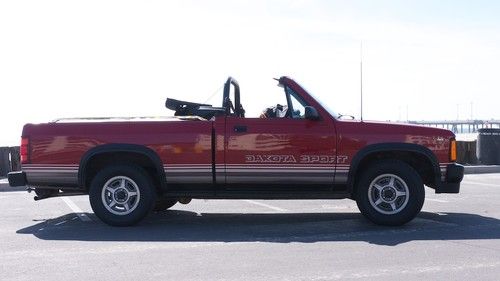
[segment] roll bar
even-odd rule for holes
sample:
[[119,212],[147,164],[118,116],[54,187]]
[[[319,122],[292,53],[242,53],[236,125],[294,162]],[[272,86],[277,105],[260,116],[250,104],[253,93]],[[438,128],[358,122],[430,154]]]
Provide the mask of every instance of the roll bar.
[[[232,77],[228,77],[228,78],[224,85],[223,97],[222,106],[225,108],[227,116],[231,114],[231,109],[232,109],[235,115],[239,117],[244,117],[245,112],[241,104],[240,99],[240,90],[238,82],[233,78]],[[232,102],[230,99],[230,88],[232,84],[234,88],[234,107]]]

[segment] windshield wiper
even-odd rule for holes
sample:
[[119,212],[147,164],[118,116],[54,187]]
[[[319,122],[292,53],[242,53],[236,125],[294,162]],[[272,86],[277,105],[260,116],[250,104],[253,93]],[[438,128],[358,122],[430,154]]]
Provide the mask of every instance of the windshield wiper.
[[342,119],[342,117],[349,117],[351,120],[355,120],[355,117],[352,115],[350,115],[338,114],[338,119]]

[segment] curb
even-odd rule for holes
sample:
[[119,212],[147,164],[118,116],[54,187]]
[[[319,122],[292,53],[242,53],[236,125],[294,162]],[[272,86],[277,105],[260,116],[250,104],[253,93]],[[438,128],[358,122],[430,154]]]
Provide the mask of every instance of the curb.
[[8,182],[7,179],[0,179],[0,192],[20,191],[26,191],[26,186],[15,187],[11,187]]
[[492,165],[486,166],[482,165],[484,166],[464,166],[464,174],[474,174],[493,173],[500,173],[500,166],[496,165]]

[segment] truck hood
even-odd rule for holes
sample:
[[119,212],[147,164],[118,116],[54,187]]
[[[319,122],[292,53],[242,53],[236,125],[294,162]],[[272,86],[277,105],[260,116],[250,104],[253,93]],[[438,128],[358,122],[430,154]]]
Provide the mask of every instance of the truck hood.
[[340,153],[347,155],[353,155],[362,148],[371,145],[397,143],[401,143],[414,144],[426,147],[436,155],[439,161],[444,163],[449,162],[449,158],[450,140],[455,137],[454,133],[448,130],[439,128],[427,127],[418,125],[370,121],[338,120],[336,123],[339,141],[338,145],[343,149]]
[[414,143],[423,138],[427,138],[427,141],[434,140],[448,140],[455,137],[455,134],[449,130],[440,128],[428,127],[421,125],[383,122],[375,121],[339,120],[337,124],[339,131],[347,135],[355,136],[361,133],[366,136],[367,135],[373,136],[373,138],[379,141],[393,141]]
[[404,133],[409,132],[416,133],[416,132],[427,135],[435,135],[453,137],[456,135],[451,131],[446,129],[440,128],[430,127],[416,124],[404,123],[398,123],[378,121],[370,121],[348,120],[343,120],[339,122],[351,123],[355,123],[359,124],[358,126],[369,128],[376,130],[387,130],[394,133]]

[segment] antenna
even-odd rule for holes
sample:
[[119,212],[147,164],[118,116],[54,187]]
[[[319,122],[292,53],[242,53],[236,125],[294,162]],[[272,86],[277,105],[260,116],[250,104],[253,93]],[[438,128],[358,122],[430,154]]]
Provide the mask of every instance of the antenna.
[[473,119],[473,103],[471,100],[470,105],[471,119],[472,121]]
[[363,120],[363,72],[362,57],[363,59],[362,52],[362,40],[360,43],[360,112],[360,118],[362,122]]

